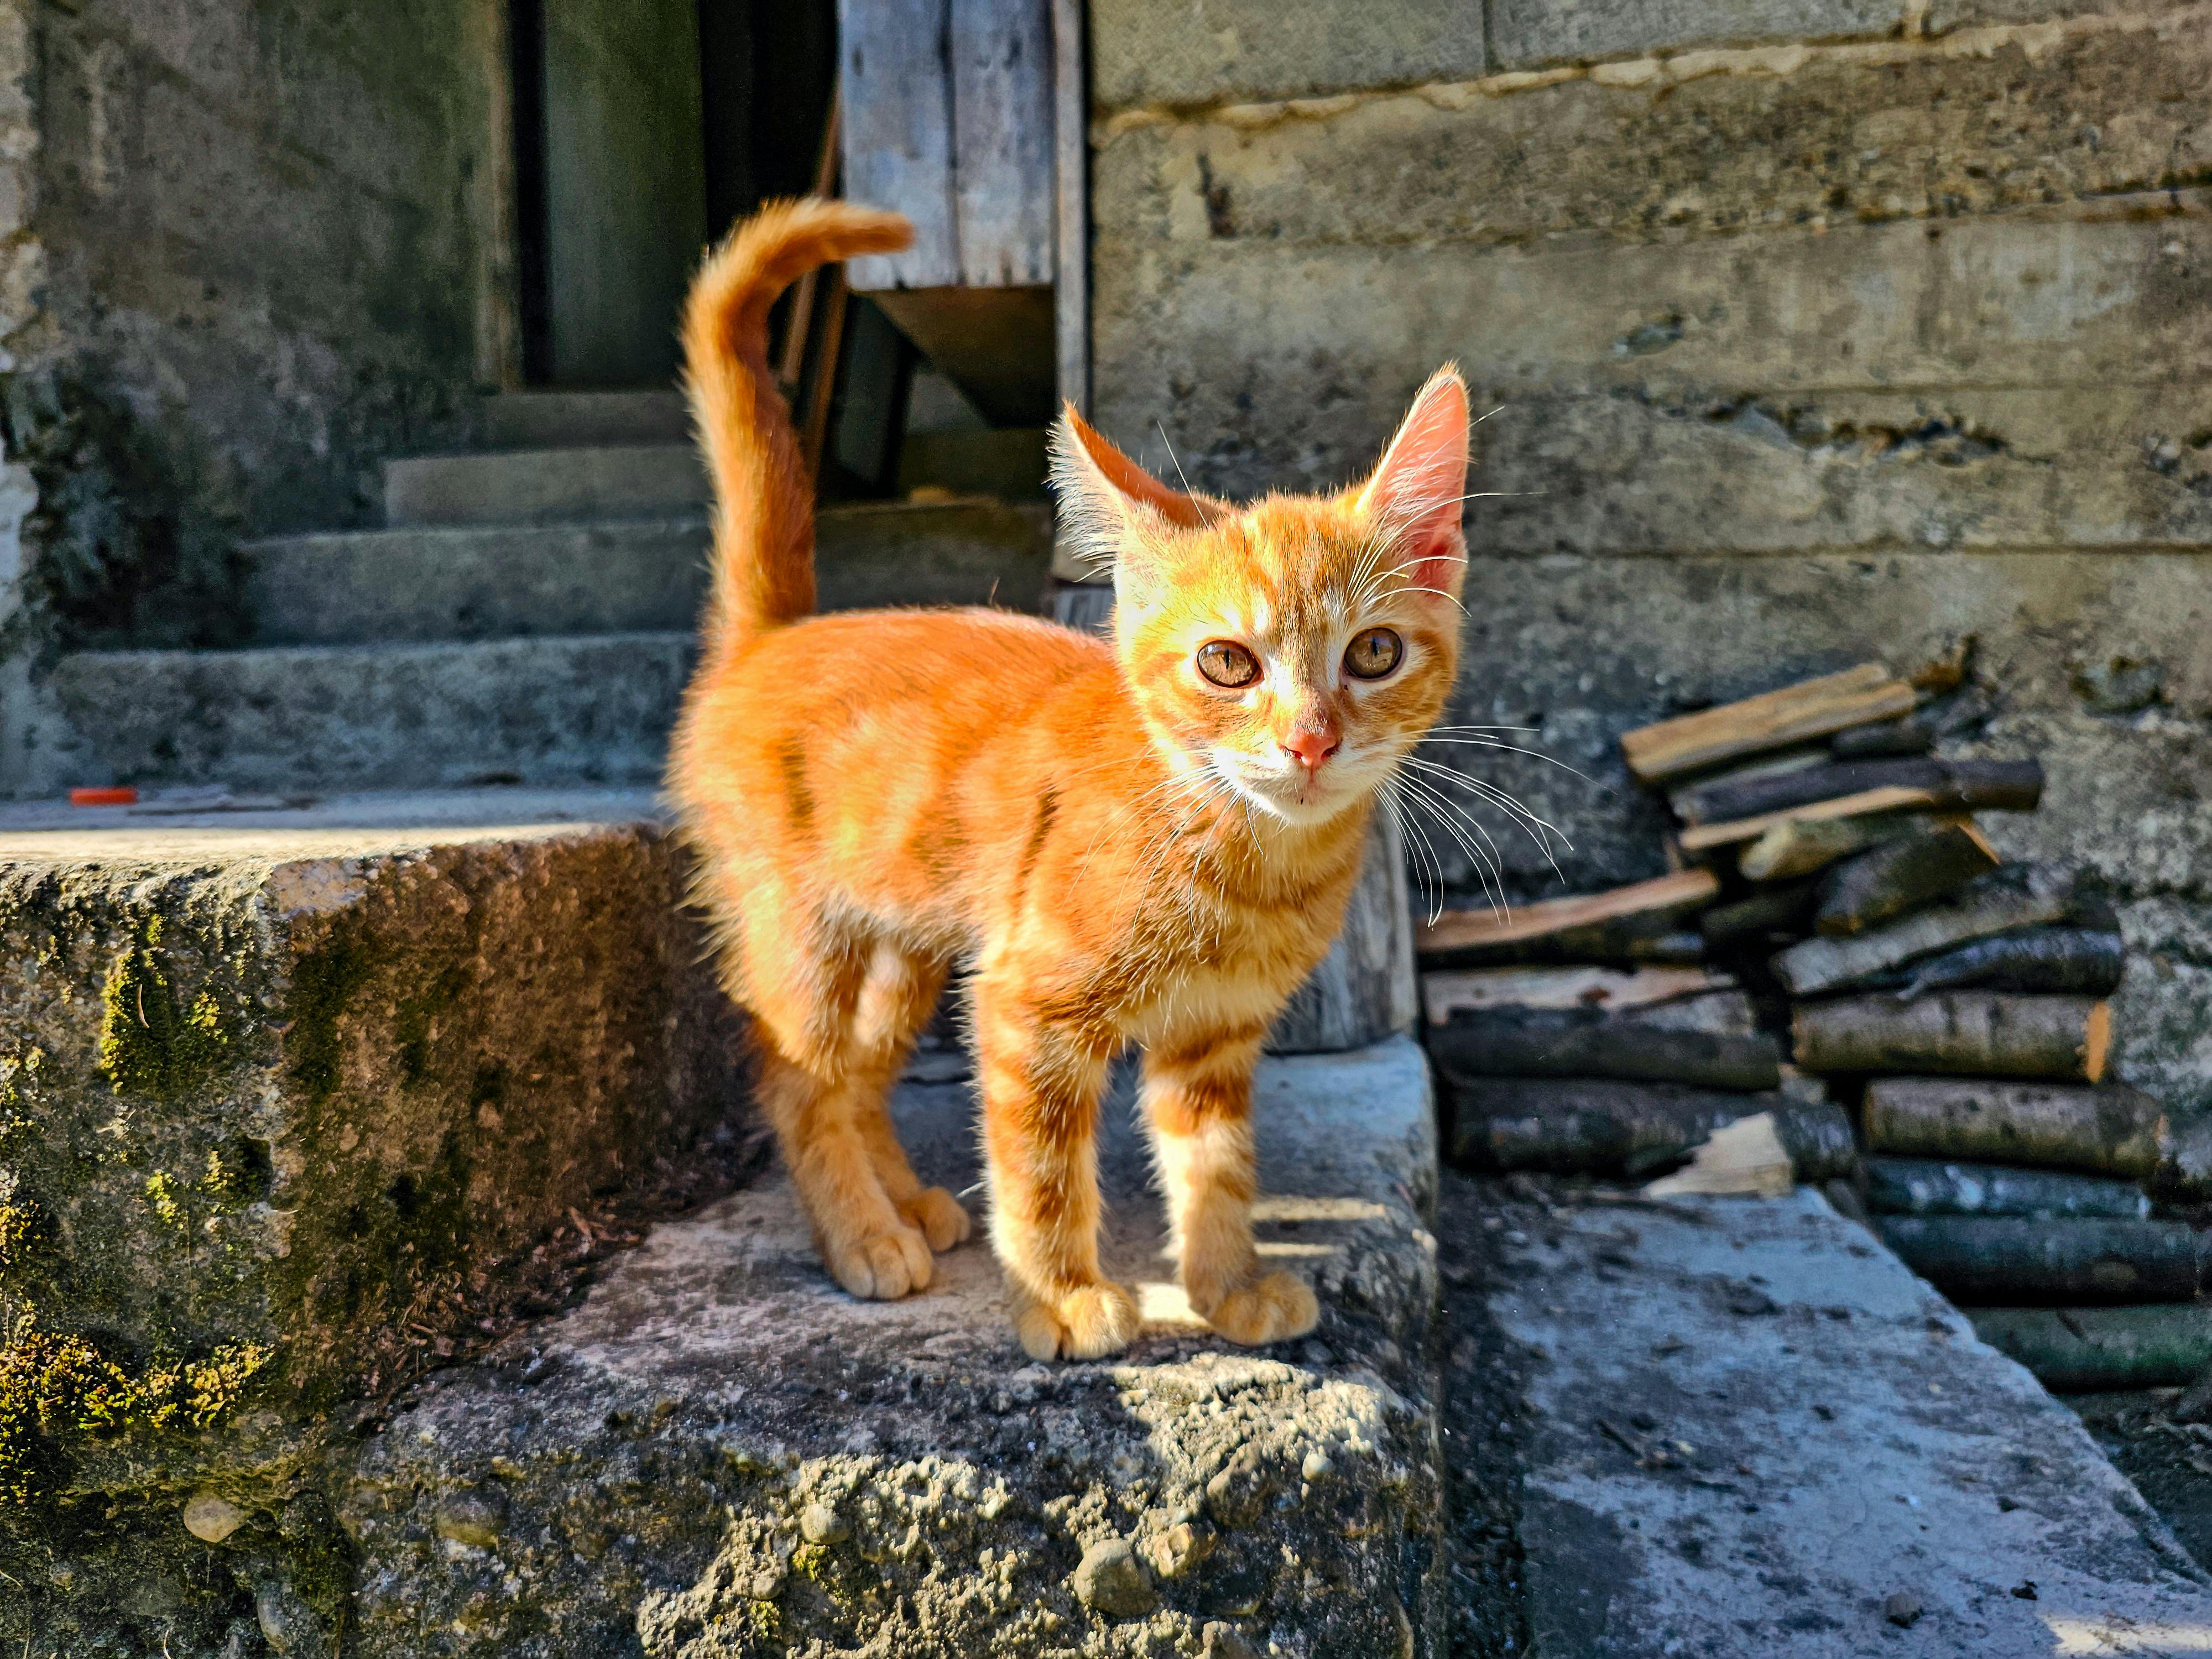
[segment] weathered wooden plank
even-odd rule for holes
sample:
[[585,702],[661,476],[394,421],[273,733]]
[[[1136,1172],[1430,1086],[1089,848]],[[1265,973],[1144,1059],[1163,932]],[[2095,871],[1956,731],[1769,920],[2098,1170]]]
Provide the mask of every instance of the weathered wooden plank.
[[1034,286],[1054,281],[1054,57],[1048,0],[950,0],[950,58],[957,254],[961,283],[973,287]]
[[1620,739],[1624,757],[1632,774],[1644,782],[1658,782],[1729,760],[1906,713],[1916,705],[1917,693],[1879,664],[1868,663],[1840,673],[1807,681],[1757,696],[1628,732]]
[[1523,906],[1510,911],[1477,910],[1447,912],[1418,931],[1417,948],[1425,954],[1505,945],[1632,918],[1655,922],[1709,902],[1719,890],[1718,878],[1709,870],[1687,870],[1602,893],[1577,896]]
[[845,195],[851,199],[902,212],[915,224],[915,242],[907,251],[852,260],[846,276],[854,291],[957,285],[961,279],[950,47],[950,0],[839,0],[840,75]]
[[1681,831],[1678,842],[1684,854],[1695,854],[1759,838],[1779,825],[1916,811],[1958,810],[1955,803],[1929,790],[1891,786],[1744,819],[1694,826]]
[[1430,1024],[1443,1024],[1455,1011],[1510,1007],[1569,1009],[1596,1006],[1612,1010],[1648,1006],[1735,988],[1733,979],[1703,968],[1654,967],[1627,970],[1594,965],[1565,965],[1433,971],[1420,976],[1421,996]]

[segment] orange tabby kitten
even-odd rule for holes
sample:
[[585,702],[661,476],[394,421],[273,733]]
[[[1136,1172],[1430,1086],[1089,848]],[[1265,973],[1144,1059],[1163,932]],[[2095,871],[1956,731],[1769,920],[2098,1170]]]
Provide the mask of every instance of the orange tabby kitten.
[[1139,1325],[1133,1293],[1100,1272],[1093,1130],[1110,1060],[1131,1042],[1144,1048],[1142,1097],[1190,1304],[1231,1340],[1261,1344],[1311,1330],[1317,1303],[1301,1279],[1261,1270],[1252,1241],[1251,1076],[1269,1024],[1337,933],[1360,864],[1374,792],[1437,717],[1455,673],[1468,409],[1452,369],[1430,380],[1371,477],[1340,495],[1233,503],[1167,489],[1067,410],[1055,434],[1055,477],[1066,532],[1115,569],[1115,641],[988,609],[812,615],[811,493],[765,360],[766,315],[777,291],[812,265],[907,245],[905,220],[841,203],[775,204],[738,228],[700,274],[684,323],[690,399],[719,496],[705,652],[674,736],[668,778],[719,939],[725,985],[757,1018],[763,1100],[830,1273],[854,1296],[896,1298],[930,1283],[933,1256],[969,1236],[969,1217],[947,1191],[921,1187],[896,1139],[884,1097],[956,959],[970,963],[993,1230],[1021,1343],[1032,1357],[1097,1358],[1124,1348]]

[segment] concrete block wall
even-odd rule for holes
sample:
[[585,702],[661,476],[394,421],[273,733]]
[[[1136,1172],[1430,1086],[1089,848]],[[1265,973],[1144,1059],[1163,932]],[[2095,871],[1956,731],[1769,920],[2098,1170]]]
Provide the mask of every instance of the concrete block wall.
[[229,546],[242,537],[373,521],[382,456],[452,441],[472,390],[499,379],[514,350],[503,13],[498,0],[420,0],[363,8],[332,0],[216,0],[185,6],[138,0],[35,6],[21,0],[0,9],[0,343],[6,346],[8,460],[34,477],[40,498],[30,525],[32,596],[69,611],[79,631],[165,644],[208,644],[235,615],[222,588]]
[[[1627,726],[1873,654],[1904,669],[1965,644],[1993,714],[1977,741],[1990,752],[2041,751],[2053,778],[2043,814],[1992,825],[2017,852],[2088,862],[2112,883],[2136,950],[2119,1018],[2123,1068],[2184,1105],[2212,1105],[2212,7],[2154,0],[2069,7],[2046,0],[1504,0],[1255,6],[1241,0],[1097,0],[1091,9],[1094,398],[1103,428],[1164,466],[1157,420],[1195,483],[1240,491],[1341,482],[1369,464],[1413,388],[1441,361],[1460,362],[1484,407],[1470,505],[1469,653],[1455,719],[1532,726],[1526,741],[1589,774],[1588,781],[1523,757],[1460,747],[1446,757],[1521,794],[1575,841],[1552,862],[1501,819],[1490,823],[1517,897],[1632,879],[1662,867],[1656,823],[1620,769],[1615,738]],[[1430,825],[1453,897],[1480,902],[1471,860]]]

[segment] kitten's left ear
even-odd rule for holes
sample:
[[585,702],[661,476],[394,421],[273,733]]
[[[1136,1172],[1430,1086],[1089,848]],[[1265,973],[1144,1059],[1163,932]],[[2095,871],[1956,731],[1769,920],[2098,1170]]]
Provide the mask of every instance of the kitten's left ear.
[[1447,364],[1426,381],[1375,471],[1356,496],[1356,507],[1395,550],[1411,584],[1458,599],[1465,575],[1467,556],[1462,522],[1470,434],[1468,391],[1455,365]]
[[1140,542],[1146,528],[1195,529],[1207,522],[1206,505],[1199,497],[1171,489],[1152,476],[1087,423],[1068,404],[1052,434],[1052,482],[1058,498],[1061,526],[1080,558],[1103,573],[1115,568],[1133,538]]

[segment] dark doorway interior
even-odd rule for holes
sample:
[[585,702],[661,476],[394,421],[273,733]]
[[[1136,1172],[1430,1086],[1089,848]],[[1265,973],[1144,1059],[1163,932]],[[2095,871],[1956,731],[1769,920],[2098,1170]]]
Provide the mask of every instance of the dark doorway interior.
[[827,0],[510,0],[516,138],[519,252],[525,376],[532,386],[612,389],[668,384],[676,368],[675,312],[702,245],[764,198],[812,188],[836,73],[835,9]]

